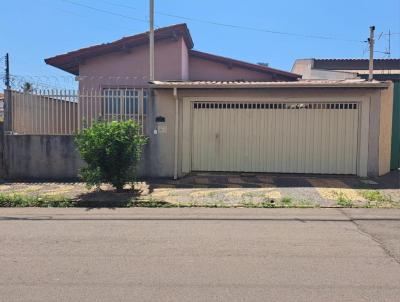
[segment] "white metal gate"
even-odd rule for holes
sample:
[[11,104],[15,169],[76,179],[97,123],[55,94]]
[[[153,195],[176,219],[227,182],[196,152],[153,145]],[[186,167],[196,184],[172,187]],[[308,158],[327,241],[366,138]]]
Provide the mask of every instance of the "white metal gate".
[[357,174],[358,143],[359,137],[359,115],[360,105],[356,103],[284,103],[192,102],[192,144],[191,161],[192,171],[219,171],[297,173],[348,174]]
[[90,126],[96,121],[102,121],[106,122],[127,120],[130,119],[134,120],[140,124],[142,128],[142,132],[145,132],[145,121],[147,114],[147,106],[149,95],[148,90],[143,88],[106,88],[99,90],[35,90],[23,92],[17,91],[9,91],[9,96],[10,100],[7,100],[7,109],[5,113],[6,129],[7,133],[12,134],[20,134],[31,135],[35,134],[44,135],[72,135]]

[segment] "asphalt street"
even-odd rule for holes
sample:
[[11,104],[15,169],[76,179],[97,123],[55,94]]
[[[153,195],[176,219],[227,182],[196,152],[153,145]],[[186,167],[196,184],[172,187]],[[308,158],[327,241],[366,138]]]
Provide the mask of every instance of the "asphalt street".
[[52,301],[297,301],[400,301],[400,210],[368,209],[151,209],[132,208],[128,209],[5,209],[0,209],[0,301]]

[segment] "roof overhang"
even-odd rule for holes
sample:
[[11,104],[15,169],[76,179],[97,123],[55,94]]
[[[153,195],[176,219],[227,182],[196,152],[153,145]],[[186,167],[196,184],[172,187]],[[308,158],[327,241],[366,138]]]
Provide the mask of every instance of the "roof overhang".
[[354,80],[332,81],[321,81],[313,80],[315,81],[300,80],[302,81],[288,82],[229,82],[207,81],[181,81],[183,82],[175,81],[156,81],[150,82],[150,87],[158,89],[169,89],[173,88],[186,89],[271,89],[302,88],[369,88],[382,89],[387,88],[391,85],[389,82]]
[[[85,60],[117,51],[127,51],[131,48],[148,43],[149,41],[149,36],[148,32],[123,38],[113,42],[84,48],[64,54],[45,59],[45,63],[53,66],[75,75],[79,75],[79,65],[85,62]],[[156,41],[168,39],[176,39],[180,36],[182,36],[186,44],[189,49],[193,48],[194,44],[187,25],[184,23],[161,28],[155,30],[155,39]]]

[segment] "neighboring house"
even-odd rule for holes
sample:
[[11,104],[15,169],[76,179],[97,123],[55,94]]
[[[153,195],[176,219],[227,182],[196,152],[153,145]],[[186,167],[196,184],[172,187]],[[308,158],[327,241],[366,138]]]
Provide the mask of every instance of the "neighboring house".
[[[302,76],[303,79],[313,79],[342,80],[356,78],[368,79],[369,69],[369,59],[314,59],[300,59],[296,60],[292,68],[292,72],[296,73]],[[400,81],[400,59],[374,59],[374,68],[373,75],[375,80],[386,81],[384,80]]]
[[[299,80],[300,76],[293,73],[193,50],[193,41],[186,25],[181,24],[155,30],[155,81],[149,83],[148,33],[127,37],[111,43],[94,46],[46,59],[46,63],[76,75],[81,91],[96,90],[108,102],[104,108],[84,109],[89,104],[84,97],[79,99],[78,112],[90,111],[90,118],[96,118],[103,114],[115,114],[130,107],[130,99],[136,97],[136,88],[151,88],[152,93],[146,96],[145,114],[146,132],[150,139],[146,149],[141,174],[146,176],[169,177],[179,177],[192,172],[261,172],[371,175],[375,176],[389,172],[393,89],[391,83],[374,81],[368,82],[358,79],[346,80]],[[20,156],[17,164],[22,165]]]
[[[365,59],[297,59],[293,65],[292,72],[302,75],[302,79],[314,79],[341,80],[361,78],[368,79],[369,71],[369,60]],[[394,83],[393,106],[392,146],[391,149],[391,169],[396,169],[400,168],[400,59],[374,59],[373,79],[381,81],[391,81]]]

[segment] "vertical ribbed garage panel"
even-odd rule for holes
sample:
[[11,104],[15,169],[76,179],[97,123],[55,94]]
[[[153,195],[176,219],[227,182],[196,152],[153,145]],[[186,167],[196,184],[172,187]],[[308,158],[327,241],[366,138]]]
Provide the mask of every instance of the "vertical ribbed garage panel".
[[305,104],[214,102],[198,102],[193,104],[192,111],[192,171],[199,171],[274,172],[293,173],[352,174],[357,174],[359,119],[359,105],[355,103],[338,104],[314,103]]

